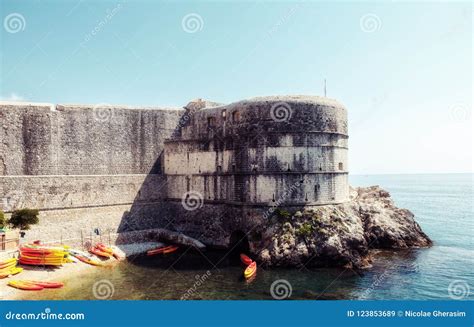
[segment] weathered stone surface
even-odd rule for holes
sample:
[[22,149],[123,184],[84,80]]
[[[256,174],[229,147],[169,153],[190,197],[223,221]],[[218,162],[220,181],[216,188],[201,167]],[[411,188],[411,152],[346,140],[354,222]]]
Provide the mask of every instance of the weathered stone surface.
[[377,186],[372,187],[351,189],[351,201],[343,204],[322,206],[296,213],[288,217],[274,216],[265,229],[262,241],[253,248],[255,253],[263,264],[274,266],[345,266],[359,268],[367,267],[370,263],[370,249],[403,249],[411,247],[423,247],[430,246],[432,242],[415,221],[414,216],[409,210],[397,208],[390,197],[389,193]]
[[312,96],[283,96],[279,97],[260,97],[220,106],[197,100],[187,105],[187,110],[179,129],[170,140],[165,140],[164,159],[164,171],[167,179],[169,199],[180,200],[185,193],[192,191],[197,192],[205,203],[222,203],[248,205],[274,206],[278,199],[284,202],[276,205],[302,206],[341,203],[348,200],[347,163],[347,112],[343,105],[334,100]]

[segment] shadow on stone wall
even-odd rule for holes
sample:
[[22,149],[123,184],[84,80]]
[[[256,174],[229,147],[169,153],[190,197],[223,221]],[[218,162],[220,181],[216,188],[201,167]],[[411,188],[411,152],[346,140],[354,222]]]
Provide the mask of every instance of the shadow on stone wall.
[[138,192],[135,197],[129,211],[125,211],[122,216],[121,221],[117,229],[118,233],[128,232],[156,228],[164,228],[168,223],[168,218],[165,201],[166,195],[166,177],[162,171],[163,151],[151,168]]

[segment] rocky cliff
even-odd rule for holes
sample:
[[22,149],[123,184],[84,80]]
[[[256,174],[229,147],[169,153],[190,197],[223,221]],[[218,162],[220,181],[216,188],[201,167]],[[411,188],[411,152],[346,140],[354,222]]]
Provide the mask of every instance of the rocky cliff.
[[403,249],[411,247],[424,247],[431,246],[432,242],[415,221],[413,213],[406,209],[401,209],[396,207],[388,192],[377,186],[364,188],[351,188],[350,202],[337,205],[329,205],[292,214],[281,210],[276,210],[274,216],[264,230],[262,240],[255,248],[257,257],[262,264],[270,266],[282,266],[341,267],[362,268],[370,266],[370,249]]

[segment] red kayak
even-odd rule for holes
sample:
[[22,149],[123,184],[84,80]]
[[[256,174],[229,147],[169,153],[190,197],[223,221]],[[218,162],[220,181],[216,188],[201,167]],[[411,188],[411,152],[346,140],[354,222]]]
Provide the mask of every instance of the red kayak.
[[55,252],[53,251],[48,249],[40,248],[37,249],[35,248],[21,247],[20,250],[21,253],[35,255],[45,255],[52,254]]
[[251,264],[254,261],[251,258],[244,254],[240,254],[240,258],[243,264],[247,266]]
[[173,248],[173,246],[166,246],[162,247],[147,251],[147,255],[150,256],[162,253],[165,251],[169,250]]
[[25,281],[25,282],[40,286],[44,288],[60,288],[64,286],[64,284],[60,282],[47,282],[37,281],[33,281],[27,280],[29,281]]

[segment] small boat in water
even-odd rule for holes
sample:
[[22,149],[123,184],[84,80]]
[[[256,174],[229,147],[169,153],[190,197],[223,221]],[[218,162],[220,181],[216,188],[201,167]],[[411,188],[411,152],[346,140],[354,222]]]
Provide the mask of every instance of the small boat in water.
[[244,272],[244,276],[247,280],[248,279],[252,277],[256,274],[257,268],[256,262],[252,262],[245,270]]
[[178,250],[180,248],[177,246],[174,246],[170,247],[170,248],[163,251],[163,254],[172,253]]
[[242,253],[241,255],[240,253],[240,258],[242,263],[247,266],[251,264],[254,261],[251,258],[246,255]]
[[150,256],[151,256],[164,253],[170,253],[175,252],[178,248],[178,246],[168,245],[170,246],[165,246],[154,249],[147,251],[147,255]]

